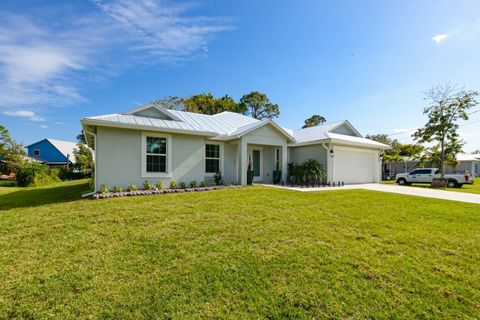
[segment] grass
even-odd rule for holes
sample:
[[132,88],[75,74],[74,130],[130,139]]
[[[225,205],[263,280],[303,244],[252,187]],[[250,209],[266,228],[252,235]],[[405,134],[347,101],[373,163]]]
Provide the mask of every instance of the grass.
[[[467,193],[480,194],[480,178],[476,178],[473,185],[465,184],[460,188],[445,188],[441,189],[444,190],[456,192],[462,192]],[[431,188],[431,184],[420,183],[416,183],[411,185],[411,186],[415,187],[424,188]],[[392,181],[384,181],[381,183],[390,184],[395,184],[395,181],[391,180]]]
[[255,318],[281,319],[350,318],[479,318],[480,312],[480,206],[476,205],[360,190],[348,190],[305,193],[261,187],[194,193],[92,200],[79,199],[79,194],[89,188],[85,182],[75,182],[35,189],[0,188],[0,318],[86,318],[119,319],[159,318],[176,319],[226,318],[240,319]]

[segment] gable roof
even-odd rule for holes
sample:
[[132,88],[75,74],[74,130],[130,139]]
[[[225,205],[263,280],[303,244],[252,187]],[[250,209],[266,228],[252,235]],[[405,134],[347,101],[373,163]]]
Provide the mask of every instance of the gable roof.
[[[81,119],[82,125],[87,126],[104,126],[167,132],[173,132],[200,135],[219,140],[229,140],[238,138],[268,124],[272,126],[296,146],[317,143],[321,143],[335,140],[342,143],[384,149],[388,150],[389,146],[364,138],[347,120],[339,121],[294,131],[280,126],[273,120],[260,120],[237,113],[226,111],[213,115],[208,115],[176,110],[166,109],[161,106],[151,103],[120,113],[103,115]],[[153,108],[170,119],[163,119],[145,116],[139,116],[138,112]],[[334,131],[344,126],[354,135],[341,134]]]
[[274,128],[286,137],[289,141],[294,142],[295,142],[295,138],[286,130],[277,124],[273,121],[273,120],[269,119],[268,120],[258,121],[238,128],[232,132],[229,133],[226,138],[228,139],[232,139],[239,138],[247,134],[264,126],[269,125],[273,126]]
[[42,140],[41,140],[26,146],[27,148],[37,144],[43,141],[47,141],[54,147],[66,158],[67,158],[67,154],[70,161],[70,162],[75,163],[76,161],[75,156],[73,152],[73,150],[77,148],[77,144],[76,142],[64,141],[55,139],[47,138]]
[[297,143],[299,143],[318,140],[328,138],[327,133],[331,132],[338,128],[342,126],[346,126],[352,130],[358,137],[362,137],[360,133],[346,120],[341,120],[343,121],[338,121],[302,129],[296,130],[293,133]]
[[[389,146],[369,139],[363,138],[361,134],[354,128],[348,120],[339,121],[311,127],[297,130],[292,133],[296,141],[295,146],[299,146],[312,144],[326,142],[334,142],[361,146],[372,147],[382,149],[389,149]],[[355,134],[354,136],[337,133],[333,131],[343,126],[347,126]]]
[[178,118],[167,109],[159,105],[154,102],[151,103],[145,104],[128,110],[123,113],[123,114],[130,115],[135,115],[135,114],[149,109],[153,109],[159,113],[172,120],[178,121],[182,121]]

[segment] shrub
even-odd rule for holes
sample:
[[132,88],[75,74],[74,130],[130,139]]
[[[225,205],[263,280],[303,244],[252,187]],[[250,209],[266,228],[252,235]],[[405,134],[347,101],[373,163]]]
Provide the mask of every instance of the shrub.
[[176,189],[177,185],[175,180],[172,180],[169,185],[170,189]]
[[151,190],[153,189],[153,185],[151,183],[146,180],[145,180],[143,184],[143,189],[146,190]]
[[191,189],[192,188],[196,188],[197,186],[197,182],[195,181],[191,181],[190,184]]
[[55,171],[50,171],[46,165],[36,162],[25,161],[17,165],[16,170],[16,176],[17,186],[22,187],[33,186],[37,186],[44,185],[60,181]]
[[113,190],[114,193],[118,193],[123,192],[123,188],[119,186],[113,186],[112,190]]
[[180,190],[181,189],[185,189],[186,187],[186,183],[184,182],[180,182],[179,185]]
[[133,184],[128,184],[127,189],[127,190],[131,192],[132,191],[136,191],[137,189],[137,185]]
[[216,172],[214,176],[214,180],[216,185],[222,185],[223,183],[222,175],[221,171],[217,171],[219,172]]
[[62,180],[75,180],[82,179],[87,177],[91,177],[93,175],[93,171],[90,173],[85,173],[73,168],[73,167],[68,168],[70,169],[63,168],[59,169],[59,168],[50,169],[58,171],[58,177]]
[[203,181],[200,183],[200,187],[205,188],[206,187],[206,183],[207,182]]
[[164,185],[163,182],[159,181],[156,183],[156,187],[159,191],[160,190],[164,189]]
[[100,187],[100,191],[102,194],[106,194],[109,193],[110,189],[110,187],[106,184],[102,184]]

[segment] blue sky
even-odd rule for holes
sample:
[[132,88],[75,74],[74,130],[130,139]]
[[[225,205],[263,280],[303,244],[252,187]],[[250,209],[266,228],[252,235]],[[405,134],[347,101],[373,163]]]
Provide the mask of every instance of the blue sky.
[[[329,121],[348,119],[363,133],[387,133],[403,142],[408,142],[411,131],[425,122],[422,112],[424,105],[423,92],[433,85],[448,82],[480,91],[480,1],[324,1],[316,0],[294,1],[253,0],[231,1],[198,0],[186,1],[126,0],[112,1],[108,0],[75,1],[5,0],[0,3],[0,123],[8,128],[16,140],[28,144],[45,137],[73,140],[80,129],[79,119],[88,116],[117,112],[166,96],[183,96],[208,91],[218,96],[227,94],[237,99],[253,90],[264,92],[281,107],[280,125],[298,129],[311,114],[322,114]],[[480,150],[480,111],[460,127],[462,138],[467,142],[464,151]]]

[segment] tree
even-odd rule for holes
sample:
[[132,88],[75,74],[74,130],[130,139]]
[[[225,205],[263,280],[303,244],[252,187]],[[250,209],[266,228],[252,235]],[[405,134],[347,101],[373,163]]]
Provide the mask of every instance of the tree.
[[170,96],[160,99],[152,101],[152,103],[160,106],[167,109],[179,110],[183,110],[184,106],[184,103],[183,99],[175,96]]
[[202,94],[193,95],[183,100],[183,104],[184,106],[183,111],[212,115],[215,114],[214,109],[215,99],[211,93],[205,94],[207,93],[200,93]]
[[480,149],[476,149],[478,150],[473,151],[472,154],[480,154]]
[[419,129],[413,134],[414,140],[423,143],[431,143],[435,144],[430,148],[431,155],[438,151],[441,176],[443,180],[445,176],[445,163],[448,158],[449,162],[456,159],[456,154],[462,151],[463,142],[459,139],[457,122],[460,120],[468,120],[469,118],[467,111],[478,103],[476,99],[478,92],[474,91],[459,90],[449,85],[432,87],[426,94],[426,99],[429,104],[422,112],[428,116],[428,120],[424,127]]
[[2,158],[6,161],[7,165],[7,169],[15,172],[18,166],[25,161],[26,153],[22,145],[15,142],[11,137],[8,130],[4,127],[0,125],[0,158]]
[[314,115],[304,121],[306,122],[302,128],[306,128],[320,125],[326,122],[326,118],[322,116],[317,114],[318,115]]
[[365,138],[368,139],[373,140],[380,143],[387,145],[392,146],[393,141],[392,140],[387,134],[377,134],[369,135],[367,134]]
[[79,143],[86,144],[86,142],[84,132],[82,128],[80,135],[79,133],[76,137],[76,138]]
[[77,147],[73,151],[76,161],[73,167],[79,170],[84,174],[87,174],[89,170],[93,170],[94,168],[94,163],[93,156],[91,151],[85,144],[79,143],[78,142]]
[[252,117],[260,120],[267,119],[271,119],[279,116],[280,112],[279,105],[271,103],[266,94],[255,91],[253,91],[248,94],[245,94],[240,100],[240,109],[246,111],[243,113],[249,115]]
[[216,99],[215,102],[216,106],[216,110],[218,110],[218,112],[228,111],[238,113],[245,114],[247,111],[244,107],[235,101],[234,99],[227,95],[224,96]]

